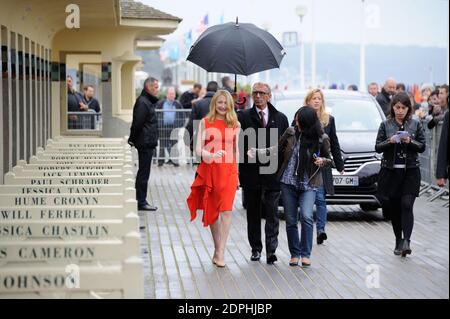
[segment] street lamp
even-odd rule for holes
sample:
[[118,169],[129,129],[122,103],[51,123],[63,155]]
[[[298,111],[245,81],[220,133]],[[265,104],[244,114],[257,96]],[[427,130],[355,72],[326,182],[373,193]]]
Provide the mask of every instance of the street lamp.
[[365,61],[366,57],[365,56],[366,34],[366,13],[365,0],[362,0],[361,11],[362,9],[361,16],[362,21],[361,26],[361,33],[360,54],[360,71],[359,90],[365,92],[366,92],[366,68]]
[[304,17],[307,13],[308,10],[306,6],[302,5],[300,5],[296,7],[296,13],[298,17],[299,15],[300,21],[300,31],[299,35],[300,47],[300,86],[301,90],[305,90],[305,82],[304,51],[304,42],[302,30],[301,25],[302,27],[302,22]]

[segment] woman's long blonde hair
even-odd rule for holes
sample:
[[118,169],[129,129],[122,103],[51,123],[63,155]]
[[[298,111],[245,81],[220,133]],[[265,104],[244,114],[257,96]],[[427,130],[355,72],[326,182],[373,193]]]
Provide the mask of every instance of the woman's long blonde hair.
[[305,98],[305,105],[309,106],[309,104],[315,94],[318,93],[321,95],[322,100],[322,104],[320,108],[318,113],[318,117],[322,126],[322,127],[326,127],[329,123],[329,121],[330,115],[326,112],[324,95],[321,89],[314,89],[310,91],[309,91]]
[[226,98],[227,110],[225,117],[225,121],[228,128],[233,128],[237,127],[238,123],[238,118],[236,113],[234,109],[234,101],[231,95],[228,91],[224,90],[218,90],[214,95],[210,103],[210,107],[209,112],[207,116],[209,123],[213,123],[217,117],[216,104],[217,100],[220,96],[224,96]]

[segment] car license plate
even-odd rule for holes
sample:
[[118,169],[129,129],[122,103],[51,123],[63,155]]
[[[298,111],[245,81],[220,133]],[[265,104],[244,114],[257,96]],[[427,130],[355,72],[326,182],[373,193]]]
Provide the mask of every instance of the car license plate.
[[359,180],[358,176],[333,176],[333,182],[334,186],[358,186],[359,184]]

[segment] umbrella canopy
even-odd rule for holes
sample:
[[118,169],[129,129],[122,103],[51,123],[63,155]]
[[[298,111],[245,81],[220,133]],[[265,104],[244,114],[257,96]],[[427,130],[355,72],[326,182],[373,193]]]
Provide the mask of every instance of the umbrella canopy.
[[281,62],[285,54],[284,50],[280,43],[268,32],[259,28],[252,24],[246,23],[239,24],[230,22],[225,24],[213,26],[207,29],[197,40],[191,48],[187,60],[192,62],[209,72],[230,73],[244,75],[248,75],[270,69],[279,68]]

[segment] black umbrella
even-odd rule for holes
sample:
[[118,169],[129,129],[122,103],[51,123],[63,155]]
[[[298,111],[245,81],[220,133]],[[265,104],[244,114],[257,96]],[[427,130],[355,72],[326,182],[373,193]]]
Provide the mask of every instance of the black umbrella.
[[[238,23],[238,18],[235,23],[229,23],[213,26],[204,31],[191,48],[187,60],[192,62],[209,72],[230,73],[244,75],[248,75],[270,69],[279,68],[281,61],[286,53],[280,43],[268,32],[248,23]],[[236,90],[236,80],[235,82],[235,92]]]

